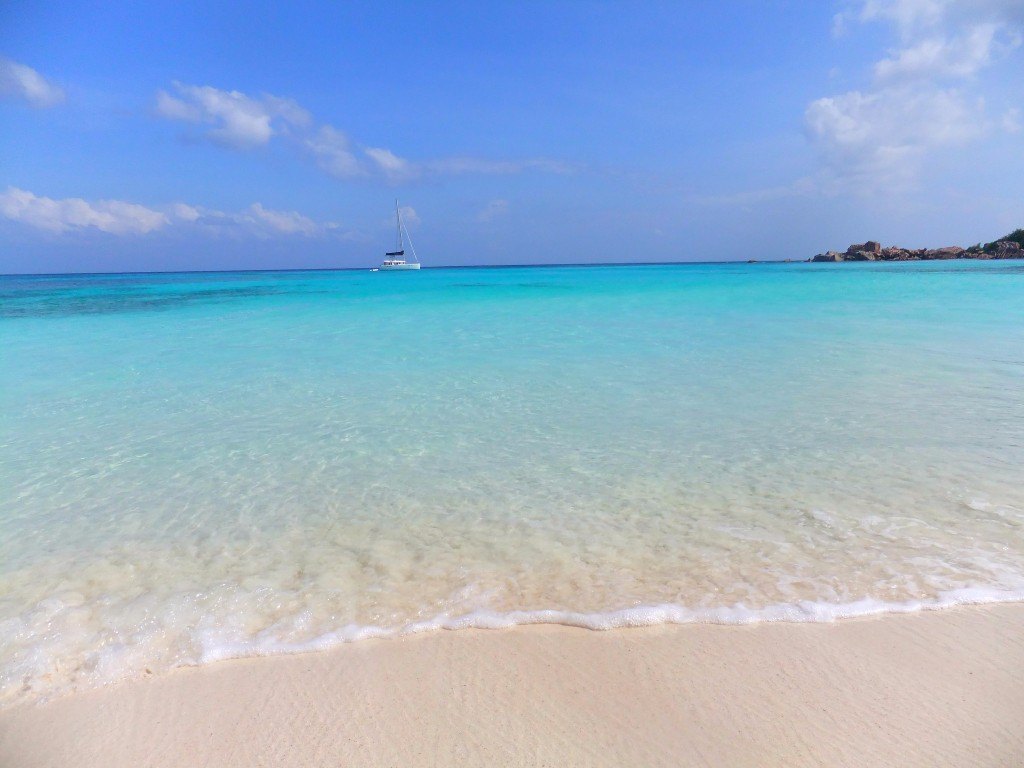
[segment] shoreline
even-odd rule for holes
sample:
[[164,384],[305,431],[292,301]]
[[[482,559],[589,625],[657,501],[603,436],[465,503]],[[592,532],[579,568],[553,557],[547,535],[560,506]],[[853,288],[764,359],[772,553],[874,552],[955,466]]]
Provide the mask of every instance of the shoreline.
[[319,652],[230,660],[72,694],[42,704],[22,703],[0,712],[0,763],[21,766],[219,765],[539,765],[1007,765],[1024,759],[1024,728],[1017,713],[1024,711],[1024,603],[1001,603],[848,619],[827,623],[687,624],[596,631],[553,625],[434,632],[350,643]]
[[[823,623],[933,611],[965,606],[1024,604],[1024,583],[1015,589],[991,587],[960,588],[943,591],[930,598],[889,600],[867,597],[842,603],[807,600],[769,604],[760,608],[749,608],[741,604],[696,608],[670,603],[641,605],[590,612],[551,609],[496,611],[480,610],[452,616],[442,615],[390,627],[347,623],[336,629],[302,639],[279,640],[258,633],[246,639],[219,639],[208,631],[197,649],[194,645],[196,638],[181,639],[194,650],[169,666],[155,657],[147,662],[137,647],[133,669],[110,669],[107,678],[89,676],[90,659],[79,660],[84,677],[57,683],[51,673],[24,677],[19,693],[10,685],[0,689],[0,714],[21,704],[46,703],[68,696],[139,681],[150,675],[160,677],[181,669],[202,668],[222,662],[328,652],[348,644],[379,640],[392,640],[444,631],[490,631],[547,626],[603,632],[627,629],[699,625],[748,626],[766,623]],[[18,678],[8,675],[8,684]]]

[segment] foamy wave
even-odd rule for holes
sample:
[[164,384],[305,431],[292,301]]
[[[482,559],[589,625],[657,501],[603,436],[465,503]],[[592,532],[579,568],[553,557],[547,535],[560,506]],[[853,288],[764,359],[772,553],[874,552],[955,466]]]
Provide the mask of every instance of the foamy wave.
[[299,653],[324,650],[343,644],[373,638],[382,638],[442,630],[483,629],[506,629],[525,625],[552,624],[598,631],[672,624],[695,624],[747,625],[765,622],[824,623],[842,619],[888,614],[901,614],[966,605],[1024,602],[1024,591],[975,588],[964,588],[941,593],[934,599],[889,602],[871,598],[840,604],[809,601],[756,608],[739,605],[697,609],[671,604],[642,606],[592,613],[552,610],[498,612],[480,611],[458,616],[440,616],[396,628],[350,625],[302,643],[281,643],[265,639],[255,639],[251,642],[204,645],[201,663],[208,663],[227,659]]
[[544,610],[498,612],[481,610],[459,615],[439,615],[429,619],[392,627],[349,624],[301,641],[284,640],[307,629],[308,616],[301,613],[240,641],[238,626],[208,624],[194,628],[174,643],[180,650],[169,659],[166,654],[168,649],[155,646],[161,631],[150,637],[136,635],[133,642],[115,643],[93,653],[83,669],[73,670],[38,646],[23,659],[15,676],[8,670],[0,690],[0,706],[27,700],[45,700],[58,695],[102,686],[151,673],[233,659],[323,651],[343,644],[374,638],[386,638],[442,630],[483,629],[505,629],[523,625],[548,624],[602,631],[623,628],[695,623],[737,625],[765,622],[829,622],[842,619],[891,613],[898,614],[956,606],[1024,601],[1024,589],[962,588],[938,593],[936,598],[900,601],[885,601],[869,597],[851,602],[802,601],[751,608],[741,604],[696,609],[674,604],[647,605],[599,612]]

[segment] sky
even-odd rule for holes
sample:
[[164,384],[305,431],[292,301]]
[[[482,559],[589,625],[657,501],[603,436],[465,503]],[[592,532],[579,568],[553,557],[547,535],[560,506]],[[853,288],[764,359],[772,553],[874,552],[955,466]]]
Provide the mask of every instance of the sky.
[[231,3],[6,0],[0,8],[0,273],[19,273],[365,267],[379,262],[393,242],[393,207],[398,198],[423,265],[800,259],[869,239],[915,248],[994,240],[1024,223],[1024,0],[886,0],[685,2]]

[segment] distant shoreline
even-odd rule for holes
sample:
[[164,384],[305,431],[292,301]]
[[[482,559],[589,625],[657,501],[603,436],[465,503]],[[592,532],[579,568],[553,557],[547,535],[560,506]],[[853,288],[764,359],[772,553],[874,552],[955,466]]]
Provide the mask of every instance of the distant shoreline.
[[883,247],[878,241],[868,241],[864,243],[850,245],[845,252],[829,251],[816,255],[807,261],[814,262],[945,260],[958,259],[995,260],[1024,258],[1024,229],[1019,229],[1004,237],[984,245],[980,243],[970,247],[950,246],[932,249],[909,249],[898,246]]
[[[975,252],[976,245],[966,249],[953,246],[937,249],[922,249],[884,248],[873,258],[859,257],[854,249],[861,249],[873,241],[861,245],[853,245],[845,252],[829,251],[810,258],[700,260],[682,261],[594,262],[481,264],[449,264],[425,265],[422,270],[569,268],[665,266],[701,266],[763,264],[794,264],[839,261],[876,261],[974,259],[979,260],[1008,259],[1024,259],[1024,247],[1003,256]],[[0,279],[58,278],[173,276],[178,275],[227,275],[300,273],[369,272],[371,265],[347,267],[284,267],[241,269],[214,269],[129,271],[86,271],[80,272],[0,273]],[[888,256],[885,252],[895,250],[911,255],[901,259]],[[959,255],[936,255],[950,250],[956,251]],[[833,255],[840,258],[828,258]]]

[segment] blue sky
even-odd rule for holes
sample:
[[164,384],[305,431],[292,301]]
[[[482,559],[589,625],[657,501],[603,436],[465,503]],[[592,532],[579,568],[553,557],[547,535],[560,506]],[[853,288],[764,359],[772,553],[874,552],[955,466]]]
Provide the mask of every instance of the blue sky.
[[427,265],[518,263],[801,258],[867,237],[910,246],[968,244],[1024,226],[1024,114],[1024,0],[852,0],[848,2],[540,3],[249,4],[24,2],[8,0],[0,14],[0,272],[346,267],[375,264],[390,243],[392,200],[400,198],[421,258]]

